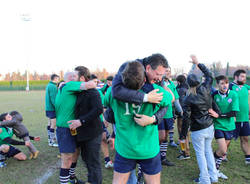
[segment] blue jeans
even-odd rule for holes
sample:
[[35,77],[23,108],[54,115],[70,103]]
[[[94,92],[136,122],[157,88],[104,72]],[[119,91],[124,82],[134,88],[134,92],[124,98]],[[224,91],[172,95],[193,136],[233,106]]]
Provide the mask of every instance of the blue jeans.
[[127,184],[136,184],[137,183],[137,179],[135,169],[131,171],[129,178],[127,182]]
[[200,130],[191,132],[192,143],[195,151],[199,168],[200,172],[200,183],[205,184],[211,184],[211,181],[215,182],[218,181],[217,170],[215,164],[215,160],[214,158],[211,144],[214,136],[214,128],[212,124],[210,127]]

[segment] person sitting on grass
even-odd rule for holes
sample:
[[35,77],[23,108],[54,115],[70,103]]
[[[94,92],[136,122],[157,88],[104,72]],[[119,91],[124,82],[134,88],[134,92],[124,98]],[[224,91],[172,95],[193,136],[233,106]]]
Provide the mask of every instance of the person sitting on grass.
[[20,141],[19,141],[12,139],[13,133],[12,129],[11,129],[7,127],[0,126],[0,155],[5,156],[3,157],[8,158],[12,157],[20,161],[23,161],[27,159],[26,155],[18,149],[11,145],[24,145],[28,147],[30,146],[30,141],[24,141],[26,142]]
[[29,144],[28,148],[30,152],[29,160],[33,158],[36,159],[38,156],[39,152],[35,147],[29,140],[40,141],[40,137],[35,137],[29,136],[29,133],[27,129],[23,123],[22,124],[23,119],[22,115],[18,112],[17,111],[13,111],[9,113],[4,113],[0,115],[0,126],[7,127],[9,127],[13,129],[13,133],[20,139],[22,139],[26,142],[29,142]]

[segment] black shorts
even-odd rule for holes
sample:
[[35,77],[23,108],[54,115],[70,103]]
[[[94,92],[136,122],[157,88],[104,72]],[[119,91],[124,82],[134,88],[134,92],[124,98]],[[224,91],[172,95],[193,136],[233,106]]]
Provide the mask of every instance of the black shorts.
[[6,153],[5,153],[1,151],[0,150],[0,154],[1,154],[8,158],[13,157],[18,154],[22,152],[18,149],[10,145],[8,146],[10,147],[8,152]]
[[77,147],[76,142],[76,136],[72,136],[69,128],[59,127],[57,127],[56,132],[58,144],[60,154],[61,153],[75,153]]
[[136,164],[139,163],[143,172],[149,175],[154,175],[159,173],[162,169],[160,154],[159,152],[155,157],[147,159],[130,159],[123,157],[119,154],[116,152],[114,164],[114,170],[119,173],[127,173],[132,171],[136,168]]
[[234,130],[232,131],[224,131],[219,129],[215,129],[214,135],[215,139],[225,138],[225,140],[231,140],[234,136]]
[[166,118],[168,119],[163,119],[162,121],[158,126],[158,130],[173,130],[174,128],[174,119],[172,118]]
[[234,131],[234,137],[237,138],[239,137],[237,136],[249,136],[250,134],[250,129],[249,122],[236,122],[235,125],[236,125],[236,129]]
[[55,111],[46,111],[46,117],[50,118],[51,119],[55,119],[56,118],[56,114]]

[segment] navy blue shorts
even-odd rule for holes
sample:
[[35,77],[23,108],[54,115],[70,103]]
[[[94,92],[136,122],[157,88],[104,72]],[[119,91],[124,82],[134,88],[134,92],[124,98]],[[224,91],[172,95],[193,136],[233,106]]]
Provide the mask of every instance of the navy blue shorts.
[[58,144],[59,149],[60,153],[74,153],[76,150],[76,136],[72,136],[70,132],[70,129],[68,128],[61,127],[57,127],[56,131]]
[[236,128],[234,132],[234,137],[237,138],[240,136],[248,136],[250,135],[250,131],[249,122],[236,122],[235,125],[236,123]]
[[137,159],[139,160],[133,159],[128,159],[123,157],[119,154],[116,152],[114,164],[114,170],[119,173],[127,173],[133,171],[136,167],[136,163],[140,164],[141,168],[143,173],[150,175],[154,175],[159,173],[162,169],[160,154],[159,152],[155,157],[148,159]]
[[215,129],[214,135],[215,139],[225,138],[225,140],[232,140],[232,139],[234,136],[234,130],[230,131],[225,131],[217,129]]
[[5,153],[1,151],[0,150],[0,154],[1,154],[8,158],[13,157],[21,152],[20,150],[10,145],[8,146],[10,147],[8,152],[6,153]]
[[56,118],[56,114],[55,111],[46,111],[46,117],[50,118],[51,119],[55,119]]
[[173,130],[174,128],[174,119],[173,118],[169,118],[167,119],[163,119],[162,121],[158,126],[158,130]]

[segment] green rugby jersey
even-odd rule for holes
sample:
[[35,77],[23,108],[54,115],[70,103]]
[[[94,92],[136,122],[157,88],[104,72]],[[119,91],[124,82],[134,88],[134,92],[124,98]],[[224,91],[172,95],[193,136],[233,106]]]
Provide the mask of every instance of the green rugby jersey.
[[57,119],[56,124],[57,127],[64,127],[69,128],[68,124],[67,122],[75,119],[75,109],[76,97],[77,99],[76,93],[80,92],[81,91],[80,86],[81,86],[81,82],[75,81],[70,81],[65,84],[59,89],[58,90],[58,94],[57,94],[55,102],[56,116]]
[[48,111],[55,111],[55,100],[57,93],[57,84],[51,81],[50,81],[46,87],[45,103],[45,110]]
[[159,153],[160,149],[159,144],[158,130],[158,126],[153,124],[144,127],[140,126],[134,121],[134,117],[135,113],[139,114],[143,114],[149,116],[153,116],[156,111],[161,107],[165,107],[171,103],[171,95],[164,90],[164,89],[157,85],[153,84],[154,89],[159,89],[159,93],[163,91],[163,98],[160,104],[156,104],[144,103],[140,105],[137,105],[117,100],[112,98],[111,89],[108,89],[105,96],[105,105],[111,107],[113,110],[116,124],[116,134],[115,147],[117,152],[122,156],[129,159],[147,159],[155,157]]
[[[102,104],[103,106],[104,104],[104,96],[101,90],[98,90],[98,92],[99,92]],[[103,118],[103,114],[102,115],[101,113],[100,118],[102,122],[104,121]]]
[[233,82],[231,83],[230,84],[230,89],[234,91],[238,94],[239,100],[239,110],[240,110],[237,114],[236,118],[236,122],[248,122],[249,120],[249,111],[248,94],[248,90],[250,90],[250,89],[249,85],[244,85],[240,86]]
[[[212,96],[215,102],[219,108],[222,114],[227,113],[233,111],[239,111],[239,100],[238,96],[236,92],[231,90],[228,90],[227,94],[222,94],[218,91],[215,91]],[[235,117],[231,117],[229,118],[214,118],[214,125],[215,129],[219,129],[225,131],[231,131],[235,129]]]
[[[10,139],[13,135],[13,133],[12,129],[3,127],[0,127],[0,128],[2,131],[0,134],[0,146],[3,144],[8,144],[3,140],[9,137]],[[10,145],[9,143],[8,145]]]
[[[164,86],[165,85],[171,90],[174,95],[175,99],[179,99],[179,97],[176,87],[172,81],[170,80],[167,81],[169,82],[164,82]],[[173,118],[173,109],[172,105],[174,104],[171,103],[168,107],[166,114],[164,117],[164,119]],[[172,100],[173,99],[171,94],[168,92],[166,93],[169,93],[171,95],[171,99],[172,97],[171,102]]]

